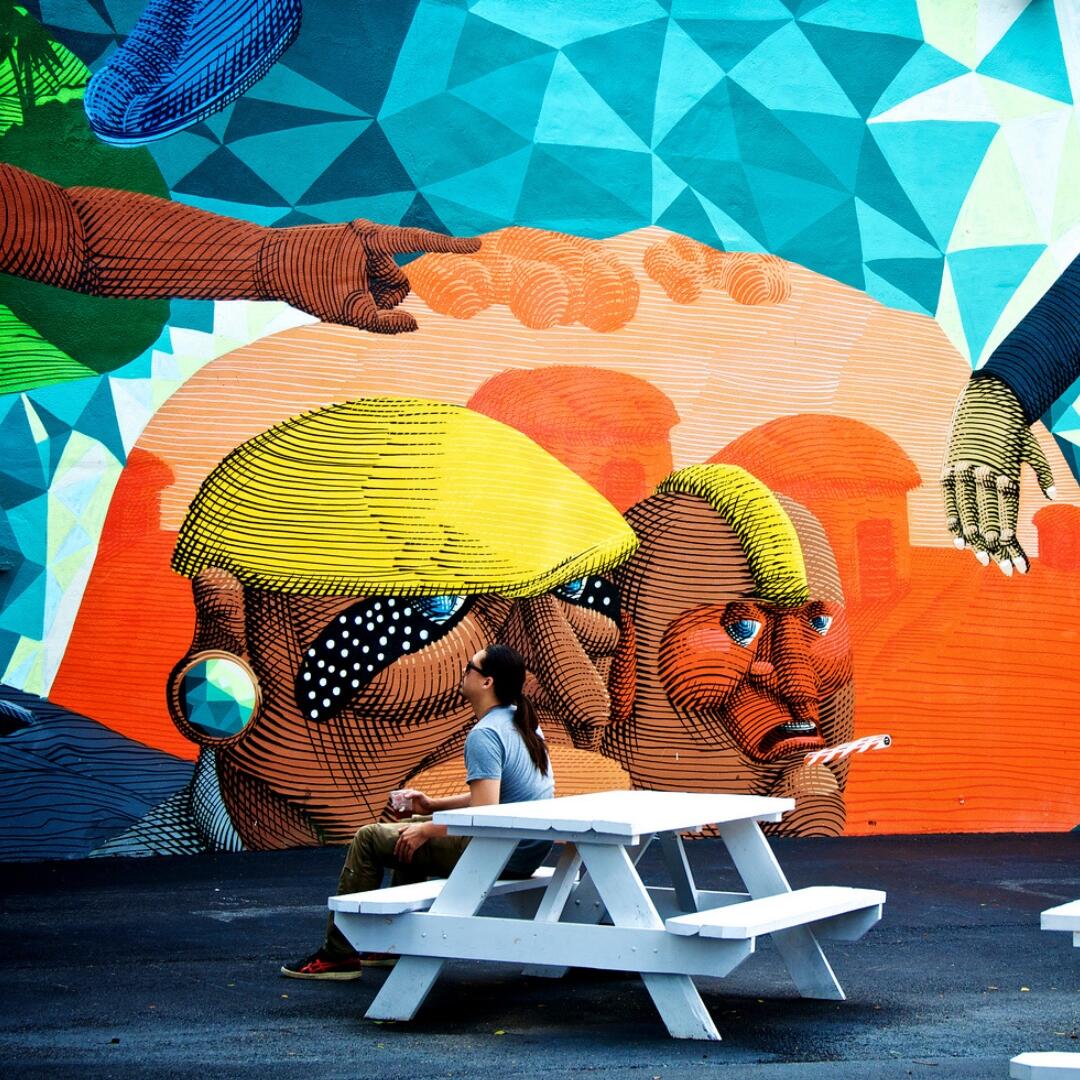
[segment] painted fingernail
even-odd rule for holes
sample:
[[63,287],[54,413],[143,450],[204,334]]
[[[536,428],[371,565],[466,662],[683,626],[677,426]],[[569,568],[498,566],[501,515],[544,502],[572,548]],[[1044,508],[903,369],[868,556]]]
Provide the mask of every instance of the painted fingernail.
[[954,546],[959,550],[963,550],[966,546],[965,540],[961,537],[954,537],[953,542]]
[[1012,564],[1020,574],[1026,574],[1029,568],[1026,560],[1019,558],[1012,558]]
[[1051,485],[1045,489],[1045,494],[1048,499],[1052,500],[1056,499],[1057,492],[1056,491],[1056,485]]
[[1012,561],[1007,559],[1002,561],[997,561],[996,564],[1004,575],[1008,577],[1013,575],[1013,568]]
[[990,557],[988,553],[984,551],[977,551],[974,553],[977,560],[984,566],[988,565],[990,561]]

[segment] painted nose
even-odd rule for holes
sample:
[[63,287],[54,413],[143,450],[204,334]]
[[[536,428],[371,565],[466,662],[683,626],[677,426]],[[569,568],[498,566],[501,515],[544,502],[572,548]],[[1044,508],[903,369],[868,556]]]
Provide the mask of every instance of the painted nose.
[[522,601],[519,610],[523,634],[522,651],[528,666],[539,683],[545,702],[566,725],[574,745],[578,749],[597,750],[610,715],[611,701],[603,679],[564,615],[557,600],[550,593]]
[[766,680],[773,683],[773,688],[795,708],[802,718],[816,720],[819,701],[819,680],[805,644],[804,631],[796,615],[781,615],[776,620],[769,641],[769,653],[767,661],[754,663],[753,668],[769,666],[771,671],[763,674]]

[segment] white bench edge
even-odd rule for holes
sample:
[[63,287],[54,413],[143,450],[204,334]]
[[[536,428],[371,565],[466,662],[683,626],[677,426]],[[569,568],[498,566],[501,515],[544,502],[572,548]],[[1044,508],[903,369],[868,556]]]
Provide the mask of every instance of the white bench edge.
[[[440,894],[447,879],[432,879],[427,881],[357,893],[332,896],[328,899],[329,910],[353,913],[389,915],[427,910]],[[499,896],[539,888],[546,887],[554,873],[555,867],[540,867],[530,878],[497,880],[489,891],[488,896]]]
[[1048,1052],[1028,1052],[1017,1055],[1011,1059],[1009,1076],[1014,1080],[1080,1080],[1080,1053],[1052,1051]]
[[1041,929],[1046,930],[1080,932],[1080,900],[1076,900],[1042,911],[1041,916]]
[[785,893],[668,918],[665,923],[667,930],[675,934],[732,939],[746,939],[867,909],[880,908],[887,898],[884,891],[836,886],[814,886]]

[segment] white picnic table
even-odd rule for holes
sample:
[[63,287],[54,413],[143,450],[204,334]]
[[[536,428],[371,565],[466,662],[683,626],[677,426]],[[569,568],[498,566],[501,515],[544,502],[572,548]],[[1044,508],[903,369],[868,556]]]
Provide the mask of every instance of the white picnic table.
[[[756,937],[769,933],[802,997],[842,1000],[844,995],[818,939],[855,940],[880,919],[885,892],[823,885],[793,892],[758,822],[774,822],[795,805],[793,799],[738,795],[639,791],[608,792],[439,812],[433,818],[452,834],[472,837],[449,879],[329,898],[339,928],[357,949],[401,955],[366,1014],[369,1019],[406,1020],[413,1018],[449,958],[520,964],[529,974],[559,976],[570,966],[638,972],[672,1037],[716,1040],[720,1037],[691,976],[724,976],[755,951]],[[680,833],[697,831],[715,824],[747,892],[716,892],[696,887]],[[555,868],[542,868],[531,880],[499,880],[519,840],[558,841],[561,850]],[[638,860],[652,840],[659,839],[671,885],[646,887],[637,870]],[[520,918],[477,914],[488,896],[506,894],[519,908]]]

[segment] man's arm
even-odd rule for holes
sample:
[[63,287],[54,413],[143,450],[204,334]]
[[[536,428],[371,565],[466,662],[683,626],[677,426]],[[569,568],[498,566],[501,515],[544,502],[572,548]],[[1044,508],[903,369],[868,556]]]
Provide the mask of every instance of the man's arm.
[[[424,796],[427,805],[431,807],[430,811],[498,804],[501,782],[498,778],[477,779],[469,783],[469,793],[433,799]],[[407,864],[411,861],[414,853],[430,839],[447,835],[447,827],[433,822],[423,822],[408,826],[400,833],[393,854],[397,861]],[[420,792],[411,792],[415,801]]]
[[62,188],[30,172],[0,162],[0,271],[99,297],[280,300],[322,319],[383,334],[417,329],[412,315],[394,309],[410,291],[407,278],[394,261],[394,254],[416,251],[471,253],[479,249],[478,239],[451,237],[421,229],[381,225],[359,219],[344,224],[269,228],[140,193],[89,187]]

